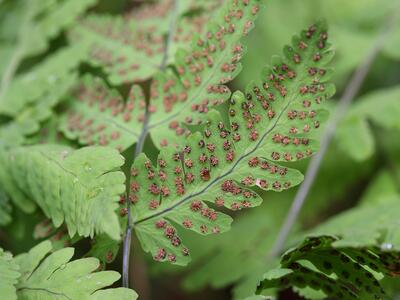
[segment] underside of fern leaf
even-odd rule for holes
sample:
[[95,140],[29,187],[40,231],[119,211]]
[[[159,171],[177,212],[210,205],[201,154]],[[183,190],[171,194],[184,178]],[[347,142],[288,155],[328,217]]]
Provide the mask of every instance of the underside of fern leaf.
[[[188,0],[183,1],[173,0],[161,0],[154,3],[144,3],[139,7],[121,16],[95,15],[90,15],[82,20],[70,33],[70,41],[84,45],[88,61],[95,66],[101,66],[109,76],[110,82],[117,85],[124,83],[146,80],[155,74],[163,63],[170,63],[174,61],[176,49],[186,46],[194,34],[202,34],[207,23],[211,18],[213,10],[220,2],[211,3]],[[170,29],[173,30],[169,46],[166,38]],[[169,56],[164,58],[168,46]],[[174,28],[170,28],[172,23]]]
[[110,90],[108,86],[99,78],[94,78],[88,75],[82,78],[79,85],[72,95],[69,104],[69,110],[61,122],[60,129],[65,133],[68,138],[77,139],[82,144],[87,144],[91,145],[95,144],[111,146],[121,151],[126,149],[138,140],[142,129],[141,126],[144,121],[146,104],[142,90],[137,85],[132,88],[129,95],[129,99],[125,102],[116,90]]
[[209,202],[213,206],[236,210],[259,205],[263,199],[252,189],[256,187],[265,190],[282,191],[302,182],[303,176],[298,170],[288,168],[285,163],[308,157],[317,151],[319,142],[312,138],[313,133],[327,116],[326,111],[318,107],[320,103],[334,94],[334,86],[328,82],[332,70],[325,69],[334,54],[329,48],[325,24],[321,22],[311,27],[293,39],[292,45],[285,47],[283,57],[273,57],[272,66],[266,68],[260,81],[249,84],[245,95],[237,91],[229,101],[229,120],[225,120],[217,110],[212,110],[207,113],[203,129],[187,136],[181,147],[162,147],[155,166],[143,153],[137,157],[131,170],[130,193],[128,201],[133,202],[132,211],[134,228],[144,250],[151,253],[157,261],[167,261],[184,266],[189,260],[189,251],[182,243],[173,224],[177,224],[201,234],[221,233],[229,229],[232,220],[230,216],[216,211],[205,203]]
[[[149,132],[156,146],[176,145],[185,140],[190,132],[186,125],[197,125],[203,123],[209,110],[219,105],[229,98],[231,94],[228,88],[225,84],[233,80],[239,73],[241,69],[240,61],[245,48],[238,41],[251,30],[259,8],[259,0],[245,1],[229,0],[217,12],[217,16],[207,27],[204,34],[196,35],[189,49],[180,48],[176,50],[175,62],[173,66],[165,71],[156,72],[151,84],[148,111],[147,115],[142,111],[146,106],[138,86],[133,87],[128,99],[129,107],[120,106],[121,101],[112,101],[104,95],[98,94],[95,89],[87,85],[88,94],[96,95],[97,102],[86,93],[81,96],[85,101],[73,105],[70,119],[66,120],[62,126],[63,132],[67,132],[70,136],[83,134],[87,136],[86,141],[80,137],[80,142],[84,144],[95,143],[100,143],[100,139],[92,125],[92,115],[105,104],[109,109],[105,112],[111,120],[115,115],[134,131],[139,132],[142,139]],[[103,144],[116,146],[120,140],[131,140],[130,145],[138,140],[132,134],[121,131],[117,138],[112,138],[107,131],[106,142],[102,139]],[[78,121],[71,127],[71,118]],[[121,136],[126,133],[126,137]]]

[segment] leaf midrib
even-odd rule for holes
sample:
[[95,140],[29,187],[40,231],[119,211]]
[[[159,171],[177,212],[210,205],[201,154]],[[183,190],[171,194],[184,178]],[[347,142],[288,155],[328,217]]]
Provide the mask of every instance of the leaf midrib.
[[133,223],[136,225],[149,220],[160,216],[165,214],[188,201],[191,199],[200,195],[207,191],[207,190],[222,179],[231,174],[242,160],[249,156],[256,151],[267,136],[278,124],[282,116],[286,111],[289,106],[297,99],[294,96],[293,100],[289,101],[288,102],[281,111],[276,120],[270,128],[266,130],[266,131],[253,148],[253,149],[246,153],[242,156],[232,165],[230,169],[223,174],[219,176],[213,180],[202,189],[194,194],[191,194],[183,198],[174,204],[158,212],[138,220]]
[[[217,62],[218,62],[210,71],[211,75],[207,77],[208,79],[198,87],[191,101],[187,101],[183,104],[181,108],[164,119],[158,122],[151,124],[149,124],[148,129],[150,130],[163,124],[175,118],[176,117],[197,99],[206,88],[211,80],[213,79],[216,72],[216,71],[220,71],[220,67],[225,58],[229,55],[226,54],[231,52],[229,51],[232,49],[232,45],[237,43],[241,38],[235,42],[227,43],[230,46],[226,45],[225,49]],[[237,65],[241,64],[240,60]],[[222,86],[224,85],[222,84],[218,84]],[[181,81],[181,78],[178,79]]]

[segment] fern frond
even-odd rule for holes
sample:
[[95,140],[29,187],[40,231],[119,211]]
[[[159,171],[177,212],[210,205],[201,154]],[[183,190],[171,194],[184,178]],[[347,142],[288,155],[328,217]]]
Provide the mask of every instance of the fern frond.
[[400,129],[400,120],[398,116],[400,115],[400,107],[399,103],[400,93],[400,86],[394,86],[394,87],[378,90],[361,97],[349,110],[348,114],[339,127],[337,133],[337,141],[339,146],[352,158],[359,161],[365,160],[372,156],[375,151],[376,144],[371,127],[368,123],[369,121],[383,129],[388,130],[396,130]]
[[[68,48],[60,50],[48,58],[42,63],[38,65],[31,70],[16,77],[11,83],[0,102],[0,114],[4,114],[10,116],[15,117],[30,105],[38,104],[40,107],[45,105],[45,103],[52,103],[53,106],[72,86],[75,82],[76,75],[75,70],[82,58],[82,52],[79,46],[73,46]],[[43,103],[38,103],[42,101],[43,99]]]
[[6,252],[0,247],[0,294],[4,299],[15,300],[17,299],[16,292],[15,284],[17,283],[17,280],[20,276],[19,269],[18,265],[14,262],[10,253]]
[[[190,1],[177,1],[175,5],[173,0],[162,0],[155,3],[144,4],[132,11],[120,16],[98,15],[92,14],[82,20],[70,33],[70,40],[74,43],[79,43],[83,45],[88,59],[91,64],[102,67],[109,76],[109,80],[113,84],[118,85],[123,83],[141,81],[150,78],[159,70],[164,58],[164,53],[167,47],[169,53],[168,62],[172,64],[176,49],[186,46],[192,39],[193,34],[202,34],[207,23],[212,17],[216,5],[207,5]],[[166,45],[166,37],[168,33],[171,18],[176,18],[176,29],[172,34],[172,44]]]
[[[132,89],[129,102],[135,99],[135,104],[128,111],[110,104],[111,108],[107,113],[110,120],[117,109],[128,120],[126,125],[130,125],[131,130],[140,132],[141,139],[149,132],[157,147],[181,143],[190,132],[184,124],[194,125],[202,123],[211,107],[217,106],[229,98],[231,94],[225,84],[234,79],[241,69],[240,61],[243,54],[244,48],[239,42],[240,38],[251,30],[259,8],[258,4],[259,0],[245,1],[228,0],[218,12],[212,23],[208,25],[203,35],[196,35],[190,48],[186,50],[181,48],[177,50],[174,67],[178,74],[173,69],[157,72],[154,76],[150,89],[150,97],[148,111],[148,117],[143,113],[144,105],[136,98],[141,98],[140,88],[136,85]],[[89,141],[100,142],[97,133],[92,134],[90,120],[100,106],[86,108],[86,105],[95,102],[89,96],[85,101],[72,106],[71,115],[77,110],[86,112],[78,116],[82,117],[76,129],[73,125],[67,130],[68,125],[65,121],[62,128],[72,136],[81,135],[80,131],[85,131],[86,139],[80,137],[80,141],[85,144]],[[109,141],[111,136],[107,136],[107,141],[113,145],[120,144],[125,145],[125,140],[131,140],[130,146],[138,139],[121,131],[121,140]],[[107,102],[107,98],[99,95],[99,100],[94,103]],[[89,86],[90,94],[98,94]],[[105,131],[107,132],[114,131],[113,126]],[[118,104],[119,100],[113,102]],[[118,118],[115,122],[119,122]]]
[[94,258],[87,258],[70,261],[74,253],[74,248],[66,248],[50,253],[53,249],[52,245],[49,241],[45,241],[32,248],[29,252],[19,255],[14,258],[0,248],[0,292],[4,299],[24,299],[28,300],[39,299],[53,299],[57,298],[98,300],[103,299],[128,300],[137,299],[137,295],[133,290],[125,288],[119,288],[101,289],[112,284],[119,279],[120,275],[114,271],[93,272],[99,268],[99,261]]
[[225,123],[220,113],[214,109],[208,113],[206,123],[202,130],[189,135],[181,148],[167,147],[161,149],[156,167],[143,153],[136,158],[131,171],[130,201],[134,204],[132,210],[134,228],[145,251],[151,252],[156,260],[168,260],[174,263],[184,265],[189,261],[187,248],[183,246],[171,222],[177,223],[200,234],[220,233],[228,230],[232,219],[228,215],[218,212],[207,206],[206,201],[218,206],[234,210],[260,205],[262,198],[250,188],[258,187],[264,190],[282,191],[300,183],[304,176],[297,170],[288,168],[280,163],[299,160],[313,154],[318,149],[318,141],[312,138],[312,134],[326,117],[326,111],[319,109],[319,104],[334,93],[334,86],[327,82],[331,73],[326,67],[332,56],[327,39],[326,29],[324,23],[319,23],[302,32],[300,36],[294,38],[291,46],[285,47],[284,57],[274,57],[271,68],[267,67],[262,75],[260,82],[250,84],[245,95],[237,91],[230,100],[229,115],[229,122]]
[[59,227],[65,220],[70,236],[77,234],[81,236],[92,236],[96,233],[105,233],[115,240],[120,239],[120,224],[115,211],[118,207],[119,195],[125,191],[125,175],[117,169],[124,163],[124,159],[116,150],[102,147],[89,147],[76,150],[60,145],[39,145],[15,148],[0,152],[0,156],[3,162],[0,174],[0,181],[4,189],[18,206],[26,211],[32,211],[34,207],[29,198],[39,205],[47,217],[51,218],[55,227]]

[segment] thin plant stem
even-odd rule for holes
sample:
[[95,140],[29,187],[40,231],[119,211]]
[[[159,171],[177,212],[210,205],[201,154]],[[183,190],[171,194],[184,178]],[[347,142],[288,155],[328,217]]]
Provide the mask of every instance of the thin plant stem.
[[328,123],[325,131],[321,139],[321,146],[319,151],[312,159],[305,175],[305,179],[301,185],[293,201],[289,211],[281,228],[275,243],[268,255],[268,259],[278,256],[283,250],[287,239],[293,226],[294,225],[305,202],[308,194],[315,180],[324,157],[334,136],[338,124],[346,113],[352,101],[359,91],[375,59],[382,49],[389,32],[391,32],[398,17],[399,11],[396,12],[383,27],[375,42],[363,61],[357,69],[352,77],[343,94],[332,117]]
[[[122,283],[123,287],[129,287],[129,273],[130,267],[131,245],[133,225],[131,211],[131,204],[129,199],[127,199],[127,225],[124,238],[123,245],[123,262],[122,279]],[[168,62],[169,51],[171,46],[171,43],[173,38],[173,34],[175,31],[178,8],[178,0],[175,0],[173,4],[172,13],[170,19],[168,34],[166,40],[165,48],[164,53],[160,67],[161,71],[165,70]],[[147,136],[148,132],[148,125],[149,115],[147,107],[146,109],[145,118],[142,131],[138,140],[136,144],[134,156],[136,158],[143,150],[143,146]]]

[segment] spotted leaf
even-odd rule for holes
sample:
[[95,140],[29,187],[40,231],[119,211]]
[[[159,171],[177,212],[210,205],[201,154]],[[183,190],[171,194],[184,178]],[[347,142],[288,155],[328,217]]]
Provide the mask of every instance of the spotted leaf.
[[[257,291],[262,294],[271,287],[280,288],[291,287],[307,298],[312,299],[315,292],[322,294],[320,298],[357,299],[393,299],[392,295],[385,287],[384,282],[391,278],[397,283],[400,269],[399,261],[400,249],[398,227],[399,196],[393,193],[391,197],[375,193],[376,202],[365,205],[355,207],[342,213],[304,234],[303,241],[299,245],[283,254],[280,259],[280,267],[269,271],[264,276]],[[281,272],[287,272],[278,276],[273,275]],[[374,187],[378,191],[379,187]]]
[[40,145],[14,148],[0,151],[0,156],[3,162],[0,174],[0,182],[6,192],[11,195],[14,202],[21,207],[29,207],[25,211],[31,212],[34,208],[33,202],[41,208],[47,217],[51,218],[55,227],[59,227],[64,221],[67,226],[70,236],[77,234],[81,236],[92,236],[96,233],[105,233],[115,240],[120,239],[120,226],[116,210],[118,206],[119,195],[125,191],[125,175],[117,169],[124,163],[123,157],[119,155],[117,151],[109,148],[99,147],[87,147],[76,150],[60,145]]
[[141,89],[137,86],[133,86],[130,92],[128,101],[125,103],[119,93],[115,90],[110,90],[106,84],[100,79],[87,76],[81,79],[80,84],[74,92],[70,100],[69,111],[61,122],[60,129],[65,133],[68,138],[78,139],[81,144],[96,144],[104,146],[111,146],[121,151],[124,150],[137,141],[144,123],[146,103]]
[[165,52],[167,47],[166,38],[172,18],[176,19],[169,50],[168,60],[172,64],[176,49],[186,46],[191,41],[194,34],[204,33],[205,24],[212,18],[212,13],[220,1],[216,1],[213,5],[207,1],[203,4],[196,1],[187,1],[161,0],[154,3],[143,4],[121,16],[99,15],[93,14],[83,19],[70,33],[70,39],[72,43],[80,43],[84,46],[87,59],[91,64],[102,67],[109,76],[109,81],[116,85],[124,83],[144,80],[153,76],[158,70],[163,62]]
[[318,23],[294,38],[292,45],[285,48],[284,57],[273,59],[273,66],[265,69],[260,82],[250,83],[245,95],[238,91],[231,97],[229,109],[229,122],[226,122],[219,111],[213,110],[207,113],[205,123],[201,130],[188,135],[181,147],[162,147],[155,166],[144,154],[139,155],[134,162],[131,173],[129,201],[133,203],[132,211],[134,227],[144,249],[152,253],[156,260],[168,260],[178,264],[187,264],[187,249],[182,244],[173,225],[177,224],[201,234],[221,233],[229,229],[231,221],[230,217],[209,207],[208,202],[214,207],[224,207],[235,210],[259,205],[262,200],[253,187],[265,190],[283,191],[302,182],[303,176],[298,170],[289,168],[282,163],[303,159],[315,153],[318,147],[318,140],[314,138],[314,132],[326,118],[326,111],[319,108],[320,103],[334,94],[334,86],[327,82],[330,72],[326,67],[332,56],[327,39],[326,29],[324,23]]
[[[140,138],[144,138],[149,132],[157,147],[176,144],[182,142],[189,133],[186,125],[195,125],[203,122],[210,108],[221,104],[230,97],[231,93],[225,84],[234,79],[241,69],[240,61],[245,48],[239,42],[242,36],[247,34],[251,30],[259,8],[259,0],[229,0],[215,13],[217,14],[204,30],[200,30],[203,34],[195,34],[191,46],[186,49],[179,47],[179,43],[175,43],[176,54],[173,67],[155,72],[150,87],[149,104],[147,108],[147,115],[140,111],[144,107],[134,108],[132,112],[135,116],[128,120],[131,131],[139,132]],[[97,106],[89,113],[87,107],[73,104],[72,114],[78,110],[86,113],[83,117],[97,113]],[[125,140],[124,149],[138,140],[127,133],[121,140]],[[98,95],[99,102],[107,101],[107,92],[102,95]],[[80,137],[80,142],[86,144],[94,140]],[[132,89],[133,94],[140,94],[139,87],[135,85]],[[84,103],[94,102],[86,92]],[[94,95],[98,93],[88,84],[89,93]],[[135,63],[149,60],[142,59],[134,59]],[[79,131],[80,129],[71,127],[71,130]],[[94,142],[100,142],[97,135]],[[63,128],[71,125],[64,123]],[[117,60],[110,55],[106,56]],[[181,24],[182,28],[188,27]],[[134,53],[129,49],[128,53]],[[116,49],[111,53],[117,53]],[[151,63],[145,63],[151,67]]]
[[204,122],[208,111],[213,107],[218,106],[230,97],[231,93],[226,84],[234,79],[241,70],[241,59],[244,53],[244,47],[239,40],[252,29],[257,14],[260,9],[259,0],[227,0],[202,35],[195,36],[192,46],[189,50],[180,49],[176,54],[175,65],[177,73],[170,70],[155,75],[151,86],[148,128],[152,138],[157,146],[174,145],[183,141],[190,132],[185,125],[196,125]]
[[272,270],[265,274],[258,289],[259,293],[268,288],[296,287],[301,289],[308,287],[314,290],[322,291],[326,297],[332,297],[340,299],[385,299],[387,297],[378,280],[383,277],[377,274],[388,276],[397,276],[399,269],[397,261],[400,253],[397,251],[389,251],[375,247],[362,247],[356,248],[335,246],[334,243],[340,239],[332,236],[318,236],[316,237],[310,237],[297,247],[289,251],[282,256],[280,268]]

